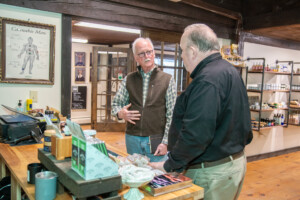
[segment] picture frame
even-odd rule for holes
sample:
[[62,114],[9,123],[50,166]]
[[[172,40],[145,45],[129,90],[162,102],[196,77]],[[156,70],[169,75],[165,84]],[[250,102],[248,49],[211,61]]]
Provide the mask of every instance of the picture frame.
[[86,78],[86,71],[85,67],[75,67],[75,78],[74,76],[75,80],[74,78],[75,82],[77,82],[84,83]]
[[0,18],[0,50],[1,54],[0,59],[0,82],[5,83],[32,84],[46,84],[53,85],[54,81],[55,40],[55,25],[45,24],[6,18]]
[[84,52],[75,52],[75,66],[86,66],[86,53]]

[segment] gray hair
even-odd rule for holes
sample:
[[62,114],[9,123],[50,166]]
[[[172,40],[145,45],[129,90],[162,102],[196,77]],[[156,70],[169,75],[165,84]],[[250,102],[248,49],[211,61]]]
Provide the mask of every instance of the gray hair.
[[132,48],[134,56],[136,53],[136,44],[140,41],[145,40],[149,42],[151,45],[153,50],[154,48],[153,44],[150,38],[146,38],[140,37],[136,39],[135,40],[132,44]]
[[192,44],[198,47],[198,48],[201,52],[205,52],[217,50],[218,51],[220,50],[220,46],[216,35],[214,31],[211,28],[204,24],[199,24],[194,24],[190,25],[185,28],[184,32],[187,32],[187,36],[188,40],[187,46],[191,46]]

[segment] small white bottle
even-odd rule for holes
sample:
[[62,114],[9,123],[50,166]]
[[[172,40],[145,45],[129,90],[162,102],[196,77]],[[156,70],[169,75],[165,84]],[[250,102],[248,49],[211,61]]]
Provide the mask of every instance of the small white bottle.
[[17,107],[17,111],[22,112],[23,112],[22,101],[23,100],[19,100],[18,106]]

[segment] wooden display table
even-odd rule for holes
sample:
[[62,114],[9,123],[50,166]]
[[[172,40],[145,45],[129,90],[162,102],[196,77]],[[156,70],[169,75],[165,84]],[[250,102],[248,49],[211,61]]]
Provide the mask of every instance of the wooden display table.
[[[6,172],[5,168],[9,169],[11,176],[12,196],[12,200],[21,200],[21,188],[22,188],[30,200],[35,200],[35,186],[27,183],[27,165],[30,163],[39,162],[38,157],[38,149],[43,148],[43,144],[39,144],[18,146],[11,146],[7,144],[0,143],[0,167],[1,165],[0,176],[2,177],[6,176]],[[150,194],[145,193],[145,200],[167,200],[171,199],[178,200],[183,200],[187,199],[192,200],[202,199],[204,195],[204,189],[198,186],[194,185],[191,187],[163,195],[155,197],[148,195]],[[57,194],[56,200],[72,200],[72,196],[66,192],[62,194]],[[126,153],[122,152],[115,148],[108,145],[107,146],[108,149],[122,156],[126,156]],[[122,196],[128,191],[128,188],[124,188],[119,191],[119,195]]]
[[[2,177],[6,176],[5,170],[5,166],[7,167],[10,173],[11,177],[11,200],[21,200],[21,187],[24,191],[30,200],[35,199],[35,185],[27,183],[27,164],[32,163],[39,162],[37,155],[38,153],[37,148],[43,148],[43,144],[26,145],[20,146],[11,146],[7,144],[0,143],[1,172],[0,176]],[[58,200],[72,200],[71,196],[66,193],[59,195],[55,198]]]

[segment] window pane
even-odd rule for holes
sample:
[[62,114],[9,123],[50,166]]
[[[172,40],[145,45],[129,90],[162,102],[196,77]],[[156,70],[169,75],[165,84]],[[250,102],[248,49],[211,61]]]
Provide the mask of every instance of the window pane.
[[153,44],[154,44],[155,54],[155,63],[165,72],[173,76],[174,79],[176,83],[177,89],[178,92],[182,92],[186,87],[187,83],[187,81],[186,77],[187,73],[184,67],[183,62],[181,58],[181,51],[179,45],[180,44],[171,43],[167,43],[154,41]]

